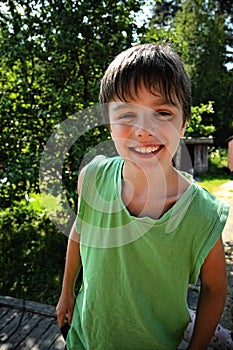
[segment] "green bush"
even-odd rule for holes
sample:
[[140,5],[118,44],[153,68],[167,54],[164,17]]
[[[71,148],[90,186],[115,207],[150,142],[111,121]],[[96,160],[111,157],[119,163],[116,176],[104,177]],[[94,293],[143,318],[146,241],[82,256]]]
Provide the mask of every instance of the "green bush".
[[192,106],[192,116],[188,122],[187,128],[186,129],[185,136],[192,137],[208,137],[214,133],[216,129],[215,128],[211,123],[208,123],[208,125],[204,125],[203,122],[203,116],[207,117],[209,114],[213,114],[214,112],[213,105],[213,101],[208,101],[208,103],[206,104],[201,103],[200,106]]
[[58,231],[49,219],[44,212],[35,210],[31,205],[24,202],[21,202],[0,212],[0,276],[0,294],[7,295],[52,304],[56,303],[60,293],[63,273],[64,268],[67,237]]

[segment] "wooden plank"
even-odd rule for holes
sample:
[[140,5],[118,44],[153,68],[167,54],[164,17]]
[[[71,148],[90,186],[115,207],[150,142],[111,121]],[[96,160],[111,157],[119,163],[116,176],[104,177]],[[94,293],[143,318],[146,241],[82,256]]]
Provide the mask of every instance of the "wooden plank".
[[[8,349],[9,347],[9,346],[15,349],[18,349],[18,344],[24,340],[29,334],[30,336],[31,329],[37,326],[38,322],[38,317],[35,317],[35,316],[28,313],[26,313],[22,319],[22,321],[19,328],[9,337],[8,336],[7,345]],[[2,350],[2,346],[1,349]]]
[[9,309],[7,313],[5,315],[3,319],[1,319],[1,323],[0,330],[5,328],[17,315],[19,312],[18,310],[14,309]]
[[0,305],[10,307],[16,309],[22,310],[26,310],[26,311],[40,314],[51,317],[56,318],[55,306],[51,305],[43,304],[37,302],[19,299],[7,296],[1,296],[0,294]]
[[54,306],[42,304],[10,297],[0,296],[0,343],[0,350],[63,350],[65,346],[65,342],[60,332],[58,325]]
[[53,344],[52,343],[48,350],[64,350],[65,346],[65,342],[63,336],[60,334],[59,333]]
[[191,138],[189,137],[185,138],[186,137],[182,138],[185,143],[188,144],[200,144],[205,145],[212,144],[214,143],[214,139],[211,137],[207,137]]
[[17,309],[17,314],[14,319],[12,319],[10,323],[9,323],[4,327],[2,331],[1,340],[3,344],[1,347],[1,350],[2,350],[5,348],[7,349],[9,344],[11,343],[11,337],[13,336],[21,330],[21,324],[23,320],[23,318],[27,318],[27,315],[25,314],[19,313]]
[[[47,349],[46,345],[45,347],[44,345],[44,341],[45,343],[47,337],[47,333],[51,325],[51,322],[55,322],[48,317],[44,317],[37,315],[33,316],[38,317],[39,321],[36,327],[32,328],[30,332],[26,338],[19,344],[17,345],[17,349],[21,350],[42,349]],[[37,347],[38,343],[43,343],[43,347]],[[58,333],[58,327],[55,332]]]
[[23,299],[19,299],[7,296],[4,296],[0,295],[0,305],[9,307],[9,306],[13,308],[22,309],[23,307]]
[[26,301],[25,305],[25,309],[30,312],[36,313],[54,318],[54,319],[58,319],[57,318],[55,310],[55,307],[51,305],[43,304],[31,301]]
[[[38,339],[38,340],[35,344],[35,348],[42,349],[54,349],[54,344],[57,338],[58,334],[58,328],[57,324],[51,324],[50,328],[46,331],[46,334],[44,334],[43,338]],[[64,350],[64,346],[63,344],[63,348]],[[43,343],[43,347],[42,345]]]
[[[0,310],[0,319],[4,317],[5,317],[5,316],[9,310],[9,308],[5,307],[1,307]],[[1,329],[1,325],[0,323],[0,327]]]

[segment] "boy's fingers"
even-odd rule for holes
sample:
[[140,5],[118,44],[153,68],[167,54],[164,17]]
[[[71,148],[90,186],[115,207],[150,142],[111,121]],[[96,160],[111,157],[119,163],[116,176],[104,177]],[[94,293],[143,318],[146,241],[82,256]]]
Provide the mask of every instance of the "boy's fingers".
[[71,312],[68,312],[68,324],[71,325],[72,318],[73,314],[73,311],[69,311]]
[[60,316],[59,318],[59,316],[57,317],[58,319],[59,328],[62,328],[64,326],[65,322],[65,317]]
[[56,310],[57,318],[60,329],[64,324],[65,322],[66,313],[61,312],[59,309],[59,307],[57,307]]

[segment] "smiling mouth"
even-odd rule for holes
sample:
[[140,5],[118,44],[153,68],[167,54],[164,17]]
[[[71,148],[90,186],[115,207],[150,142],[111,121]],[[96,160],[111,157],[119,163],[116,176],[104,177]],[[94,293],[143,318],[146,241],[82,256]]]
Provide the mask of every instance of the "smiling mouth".
[[130,148],[135,152],[141,154],[151,154],[156,153],[164,146],[160,145],[157,145],[159,146],[140,147]]

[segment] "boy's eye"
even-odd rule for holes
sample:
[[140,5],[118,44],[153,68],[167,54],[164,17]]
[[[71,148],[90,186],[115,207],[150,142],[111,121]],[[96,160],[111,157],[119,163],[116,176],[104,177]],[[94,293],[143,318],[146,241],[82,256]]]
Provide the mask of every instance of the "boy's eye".
[[161,112],[156,112],[154,115],[155,117],[162,120],[166,120],[170,118],[172,116],[171,112],[167,111],[159,111]]
[[125,120],[130,119],[131,119],[135,117],[135,114],[133,113],[123,113],[125,114],[121,114],[119,117],[119,119],[123,119],[121,120],[127,119]]

